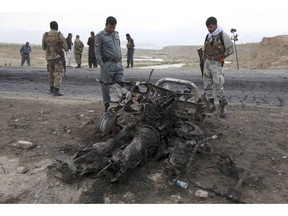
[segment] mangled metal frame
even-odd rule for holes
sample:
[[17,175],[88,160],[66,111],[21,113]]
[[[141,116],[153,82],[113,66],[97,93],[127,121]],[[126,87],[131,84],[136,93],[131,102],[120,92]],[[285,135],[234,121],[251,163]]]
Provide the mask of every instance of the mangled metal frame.
[[[115,135],[120,129],[121,138],[117,138],[117,143],[122,143],[121,139],[126,139],[127,143],[127,137],[122,134],[135,134],[132,140],[124,146],[121,146],[122,150],[112,155],[108,164],[97,175],[108,175],[113,183],[117,180],[129,169],[134,168],[144,161],[146,161],[154,155],[160,142],[167,137],[173,126],[182,113],[176,112],[186,107],[186,117],[190,119],[204,120],[204,112],[205,104],[199,102],[199,91],[196,85],[190,81],[168,78],[162,78],[154,85],[147,82],[143,83],[139,82],[134,83],[130,82],[125,83],[126,87],[132,91],[132,97],[118,84],[113,84],[110,88],[117,92],[118,100],[116,106],[111,106],[108,110],[101,118],[99,127],[103,138]],[[121,113],[121,109],[127,104],[137,104],[138,113],[129,114]],[[199,127],[191,122],[187,120],[187,127],[190,127],[190,136],[204,134]],[[180,91],[172,91],[170,84],[176,84],[184,88]],[[97,149],[97,143],[93,146]],[[125,120],[121,119],[124,115]],[[191,113],[187,113],[189,109]]]
[[[110,181],[114,182],[120,179],[127,171],[147,162],[156,154],[160,144],[164,142],[167,148],[169,147],[168,139],[172,137],[180,137],[186,148],[184,153],[191,152],[190,155],[180,162],[178,155],[183,153],[183,149],[179,152],[173,150],[166,162],[168,167],[172,167],[177,172],[186,172],[187,179],[193,185],[208,190],[237,202],[242,202],[239,189],[242,184],[250,175],[242,169],[238,169],[228,155],[217,155],[229,161],[221,167],[220,171],[226,170],[226,175],[231,176],[236,174],[238,182],[234,189],[230,188],[227,192],[223,192],[214,187],[210,188],[194,182],[190,175],[190,169],[196,156],[197,152],[212,154],[214,150],[208,141],[217,138],[217,136],[207,137],[196,123],[204,121],[206,105],[205,100],[199,96],[199,91],[196,85],[190,81],[171,78],[162,78],[155,85],[148,82],[125,82],[124,85],[114,84],[109,87],[117,93],[118,100],[115,106],[111,106],[106,113],[102,115],[99,126],[101,137],[103,141],[94,144],[77,153],[69,163],[65,163],[65,180],[70,181],[91,173],[96,173],[98,177],[104,176],[109,177]],[[125,105],[132,105],[139,111],[132,113],[127,113],[122,110]],[[182,86],[176,90],[172,90],[172,85]],[[230,170],[226,168],[230,166]]]

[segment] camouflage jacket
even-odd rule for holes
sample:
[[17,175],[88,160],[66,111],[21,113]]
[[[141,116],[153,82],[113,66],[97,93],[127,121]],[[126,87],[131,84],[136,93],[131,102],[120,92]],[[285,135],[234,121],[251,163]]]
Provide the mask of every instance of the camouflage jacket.
[[64,52],[63,49],[66,50],[68,49],[68,48],[66,40],[61,32],[59,32],[55,30],[50,30],[49,32],[45,32],[42,39],[42,49],[46,51],[46,60],[51,60],[59,58],[61,58],[61,55],[62,57]]
[[81,54],[83,52],[84,46],[83,42],[79,39],[75,39],[74,44],[74,53],[77,54]]

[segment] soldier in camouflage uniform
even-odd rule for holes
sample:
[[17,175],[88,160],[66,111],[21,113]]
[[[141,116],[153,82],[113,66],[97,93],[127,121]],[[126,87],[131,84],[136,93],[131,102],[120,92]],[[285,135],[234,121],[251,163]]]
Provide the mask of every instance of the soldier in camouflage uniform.
[[225,117],[227,113],[225,106],[229,103],[225,97],[223,83],[224,85],[224,75],[222,70],[224,63],[224,59],[229,56],[234,52],[233,44],[229,36],[225,33],[224,33],[222,28],[217,25],[217,19],[214,17],[209,17],[206,22],[206,25],[209,32],[205,40],[204,46],[203,59],[205,60],[204,65],[203,80],[204,86],[205,96],[209,103],[210,109],[215,112],[216,108],[214,102],[215,95],[219,99],[220,111],[219,113],[220,117]]
[[61,58],[63,56],[63,48],[66,52],[68,50],[66,40],[62,33],[59,31],[58,33],[58,24],[56,21],[52,21],[51,23],[50,21],[50,29],[52,29],[48,32],[44,33],[42,40],[42,47],[46,52],[47,67],[49,74],[49,84],[50,88],[49,93],[53,94],[53,96],[61,96],[63,95],[59,90],[61,86],[62,80],[62,76],[64,67],[63,62]]
[[78,65],[74,68],[81,68],[82,59],[82,55],[84,47],[84,45],[82,41],[80,40],[80,36],[78,35],[76,35],[76,38],[74,42],[74,50],[75,60],[77,64]]

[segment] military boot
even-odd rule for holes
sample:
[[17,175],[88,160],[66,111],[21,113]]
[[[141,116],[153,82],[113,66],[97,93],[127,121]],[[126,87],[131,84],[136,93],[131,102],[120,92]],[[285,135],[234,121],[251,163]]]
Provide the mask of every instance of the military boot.
[[213,112],[216,111],[216,107],[214,102],[214,98],[212,98],[208,100],[209,105],[209,109]]
[[59,93],[59,88],[54,88],[53,96],[63,96],[64,94],[60,92]]
[[129,68],[129,64],[128,62],[126,68]]
[[49,92],[47,93],[52,94],[54,93],[54,86],[50,86]]
[[131,68],[133,68],[133,63],[131,61]]
[[81,64],[79,64],[74,68],[81,68]]
[[220,101],[219,99],[219,107],[220,111],[219,112],[219,116],[222,118],[226,117],[228,113],[227,114],[226,106],[228,103],[227,99],[224,97],[223,98],[222,97]]

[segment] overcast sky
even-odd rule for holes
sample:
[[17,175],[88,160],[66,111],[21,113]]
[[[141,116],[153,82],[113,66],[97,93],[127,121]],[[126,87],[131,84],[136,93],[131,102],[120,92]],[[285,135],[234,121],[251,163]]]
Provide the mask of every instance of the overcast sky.
[[265,37],[271,37],[283,34],[288,34],[288,11],[284,0],[263,1],[241,1],[223,0],[219,1],[215,0],[168,0],[164,1],[150,0],[87,0],[71,1],[49,0],[45,1],[25,0],[9,0],[1,3],[0,14],[0,42],[17,43],[24,43],[29,40],[31,43],[40,44],[44,32],[50,30],[49,24],[51,20],[56,20],[59,25],[59,29],[66,37],[68,32],[72,32],[75,40],[75,35],[79,34],[85,45],[92,29],[96,33],[105,27],[105,21],[108,16],[114,16],[118,22],[116,29],[120,34],[121,40],[125,41],[125,34],[130,33],[135,42],[136,46],[141,43],[149,43],[158,47],[170,45],[201,45],[207,33],[205,22],[209,16],[214,16],[218,19],[218,24],[231,36],[230,29],[235,28],[239,37],[238,43],[259,42]]

